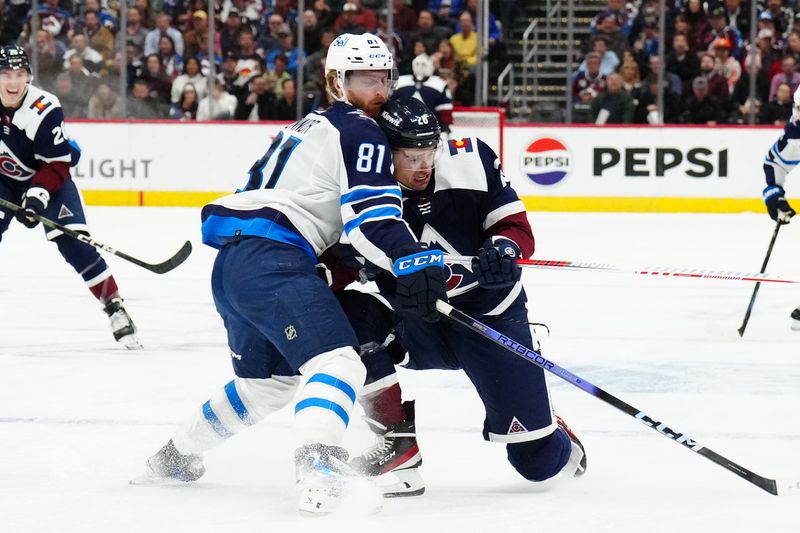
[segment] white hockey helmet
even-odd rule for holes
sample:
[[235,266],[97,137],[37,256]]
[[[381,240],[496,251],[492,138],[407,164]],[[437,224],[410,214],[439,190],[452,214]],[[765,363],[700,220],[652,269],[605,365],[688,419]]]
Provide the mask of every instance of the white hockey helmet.
[[346,73],[350,71],[365,70],[388,70],[390,75],[390,82],[396,80],[393,57],[383,41],[375,35],[368,33],[358,35],[346,33],[337,37],[329,47],[326,58],[325,67],[328,93],[337,101],[347,101],[344,93],[338,95],[336,90],[330,86],[329,76],[334,73],[339,86],[344,89]]
[[412,70],[414,77],[417,81],[423,81],[433,75],[435,70],[433,61],[428,55],[423,53],[415,57],[412,62]]

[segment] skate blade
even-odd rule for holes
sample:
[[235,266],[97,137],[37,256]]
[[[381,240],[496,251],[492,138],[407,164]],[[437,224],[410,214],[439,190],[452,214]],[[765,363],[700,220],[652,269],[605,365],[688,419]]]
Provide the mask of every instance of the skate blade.
[[425,491],[425,484],[417,467],[388,472],[373,478],[375,484],[382,492],[384,498],[391,498],[417,496],[422,495]]
[[790,329],[794,331],[800,331],[800,320],[798,320],[792,319],[792,321],[790,325]]
[[187,482],[176,479],[156,475],[148,470],[130,480],[128,485],[146,486],[184,486],[189,484],[192,482]]
[[120,338],[118,342],[122,344],[129,350],[143,350],[144,348],[140,341],[138,339],[135,334],[131,334]]
[[335,513],[341,515],[365,515],[376,514],[382,510],[382,490],[368,479],[352,479],[347,482],[345,486],[329,487],[324,488],[312,487],[301,489],[298,502],[298,510],[302,516],[323,516]]

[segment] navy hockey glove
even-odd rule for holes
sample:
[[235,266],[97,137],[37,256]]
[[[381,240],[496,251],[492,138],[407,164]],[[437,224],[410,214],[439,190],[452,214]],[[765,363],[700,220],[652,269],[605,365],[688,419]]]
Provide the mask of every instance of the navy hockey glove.
[[394,272],[397,276],[395,294],[400,311],[415,315],[428,322],[436,322],[441,317],[436,309],[436,302],[440,299],[446,299],[446,284],[444,276],[444,254],[439,250],[427,249],[426,245],[417,244],[400,248],[399,256],[394,262]]
[[512,240],[502,237],[493,237],[485,242],[479,250],[477,256],[472,259],[472,272],[476,275],[480,287],[493,290],[507,288],[519,281],[521,277],[521,269],[516,262],[522,255],[520,248]]
[[30,187],[23,197],[21,208],[16,213],[16,218],[28,228],[33,228],[37,226],[40,221],[33,215],[42,215],[47,207],[49,200],[49,195],[48,191],[40,187]]
[[785,199],[785,193],[783,187],[776,185],[772,185],[764,189],[763,194],[763,198],[767,208],[770,217],[775,221],[781,224],[788,224],[790,220],[796,213]]

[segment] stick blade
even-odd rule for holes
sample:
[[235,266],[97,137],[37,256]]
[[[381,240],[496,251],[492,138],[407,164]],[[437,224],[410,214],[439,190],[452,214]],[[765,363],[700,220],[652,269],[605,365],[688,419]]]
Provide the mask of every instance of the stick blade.
[[179,266],[188,258],[192,251],[192,245],[190,241],[186,241],[177,253],[162,263],[150,265],[146,265],[145,268],[157,274],[163,274],[172,270]]
[[800,495],[800,480],[778,479],[776,482],[777,495],[782,496],[795,496]]

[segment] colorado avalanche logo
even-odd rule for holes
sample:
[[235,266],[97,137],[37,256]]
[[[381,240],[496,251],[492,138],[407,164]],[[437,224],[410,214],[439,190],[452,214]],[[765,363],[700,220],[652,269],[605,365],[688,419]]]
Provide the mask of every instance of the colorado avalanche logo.
[[451,291],[459,286],[464,277],[462,274],[455,274],[449,264],[445,264],[444,271],[444,276],[446,280],[446,290]]
[[528,176],[534,183],[545,186],[553,185],[561,181],[570,173],[572,160],[570,152],[562,142],[554,138],[546,137],[534,140],[521,155],[520,161],[522,172]]
[[12,158],[5,154],[0,154],[0,173],[9,177],[18,178],[25,176],[27,174],[25,170],[19,166],[19,164]]

